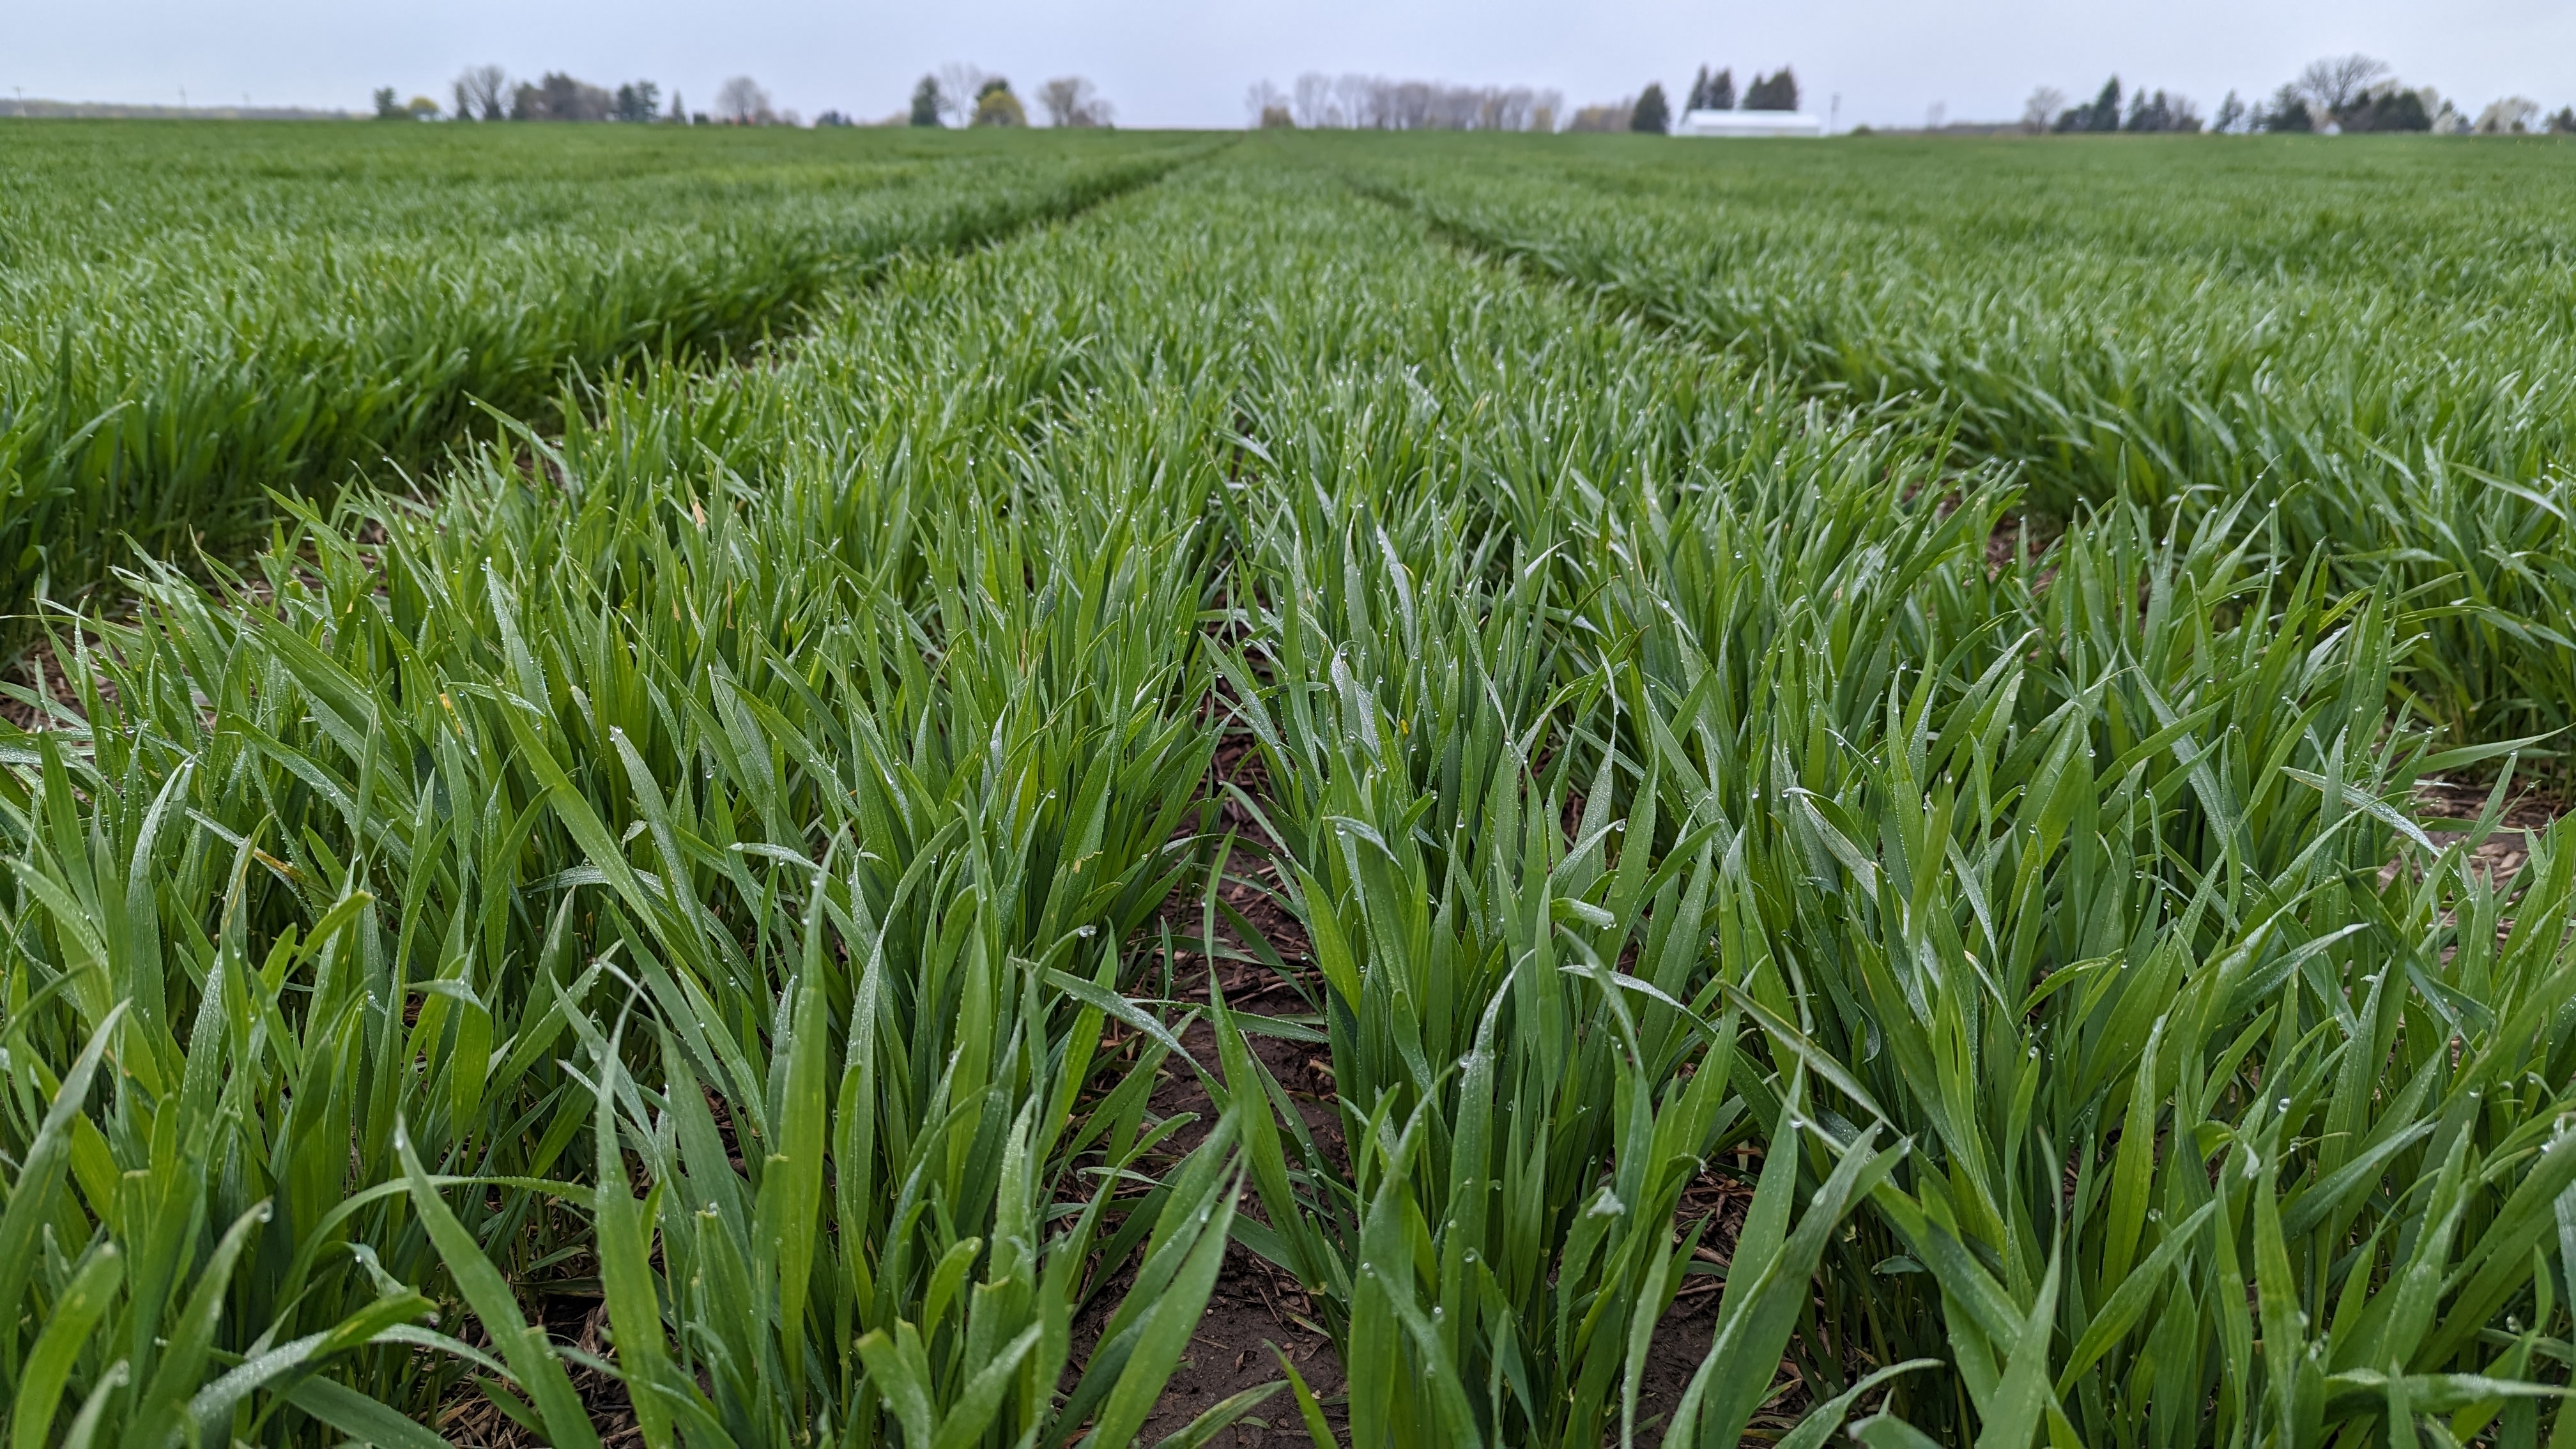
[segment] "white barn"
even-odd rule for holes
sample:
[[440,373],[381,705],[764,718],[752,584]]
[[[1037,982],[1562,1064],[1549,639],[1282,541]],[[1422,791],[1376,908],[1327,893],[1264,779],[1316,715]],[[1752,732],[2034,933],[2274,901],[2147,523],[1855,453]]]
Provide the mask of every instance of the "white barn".
[[1789,111],[1733,110],[1699,109],[1686,112],[1672,128],[1672,134],[1679,136],[1714,137],[1821,137],[1824,133],[1824,123],[1820,118]]

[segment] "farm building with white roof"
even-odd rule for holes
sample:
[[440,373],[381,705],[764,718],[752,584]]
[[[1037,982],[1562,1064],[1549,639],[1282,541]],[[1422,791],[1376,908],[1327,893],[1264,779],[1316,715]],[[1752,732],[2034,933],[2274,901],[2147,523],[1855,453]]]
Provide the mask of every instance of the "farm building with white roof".
[[1821,137],[1824,133],[1824,122],[1818,118],[1790,111],[1697,109],[1686,112],[1673,127],[1672,134],[1679,136],[1714,137]]

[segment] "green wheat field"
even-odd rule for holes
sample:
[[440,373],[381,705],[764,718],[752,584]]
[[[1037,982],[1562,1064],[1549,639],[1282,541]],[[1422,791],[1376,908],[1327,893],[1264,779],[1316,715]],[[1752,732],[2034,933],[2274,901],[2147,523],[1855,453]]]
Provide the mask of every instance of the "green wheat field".
[[2555,819],[2576,785],[2576,145],[2416,138],[1684,142],[1648,137],[1185,135],[16,122],[0,134],[0,925],[0,1415],[8,1446],[980,1446],[2212,1446],[2576,1446],[2576,829]]

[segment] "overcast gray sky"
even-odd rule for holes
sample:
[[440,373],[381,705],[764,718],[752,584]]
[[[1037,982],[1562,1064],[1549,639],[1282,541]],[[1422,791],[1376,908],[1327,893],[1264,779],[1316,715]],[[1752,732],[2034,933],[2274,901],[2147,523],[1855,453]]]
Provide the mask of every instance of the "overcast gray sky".
[[947,61],[967,61],[1012,78],[1024,95],[1045,77],[1075,72],[1094,78],[1128,126],[1242,125],[1244,89],[1265,76],[1284,86],[1305,70],[1558,87],[1573,105],[1631,94],[1650,79],[1681,87],[1703,60],[1747,72],[1793,63],[1814,113],[1840,94],[1842,123],[1919,124],[1935,102],[1953,119],[2014,117],[2035,85],[2086,95],[2114,70],[2128,83],[2181,90],[2209,110],[2229,88],[2264,94],[2312,57],[2362,50],[2389,61],[2409,84],[2433,84],[2472,113],[2501,94],[2527,94],[2553,110],[2576,97],[2576,0],[1957,0],[1939,5],[1882,0],[1274,0],[1256,5],[1134,0],[257,0],[0,0],[0,85],[53,99],[233,103],[362,108],[378,84],[447,99],[447,81],[468,63],[495,62],[522,76],[557,68],[602,84],[647,77],[705,107],[724,77],[748,73],[808,117],[828,107],[872,118],[900,109],[915,78]]

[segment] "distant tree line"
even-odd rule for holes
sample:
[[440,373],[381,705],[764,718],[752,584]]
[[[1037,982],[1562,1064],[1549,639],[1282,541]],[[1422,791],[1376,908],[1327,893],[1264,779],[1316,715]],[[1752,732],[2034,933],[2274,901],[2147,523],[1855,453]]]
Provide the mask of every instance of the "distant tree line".
[[[535,81],[514,81],[497,65],[468,66],[451,84],[452,119],[463,121],[532,121],[654,123],[686,123],[693,119],[675,92],[667,113],[662,107],[660,85],[647,79],[623,83],[613,90],[578,79],[564,72],[547,72]],[[710,119],[702,115],[695,118],[702,125]]]
[[[518,121],[767,125],[802,125],[796,112],[775,110],[767,92],[747,75],[725,81],[713,112],[691,112],[675,90],[666,110],[658,83],[640,79],[609,88],[583,81],[563,72],[547,72],[535,80],[514,80],[498,65],[469,66],[451,82],[450,120],[476,122]],[[376,113],[380,119],[439,119],[441,108],[425,95],[397,105],[392,87],[375,92]],[[838,112],[828,112],[816,124],[842,124]]]
[[425,96],[416,95],[406,102],[399,100],[397,90],[391,86],[376,89],[372,97],[375,117],[380,120],[434,120],[439,112],[436,102]]
[[[1650,82],[1636,95],[1567,112],[1560,91],[1522,86],[1482,87],[1354,74],[1335,76],[1309,72],[1285,92],[1265,79],[1248,88],[1245,109],[1254,126],[1402,130],[1468,130],[1668,133],[1677,117],[1662,83]],[[1792,68],[1785,66],[1770,75],[1758,74],[1739,92],[1731,69],[1700,66],[1686,94],[1682,110],[1796,111],[1801,93]]]
[[[1792,69],[1785,66],[1770,77],[1758,73],[1741,94],[1740,109],[1748,111],[1772,111],[1793,112],[1798,110],[1800,91]],[[1684,111],[1739,109],[1739,100],[1730,68],[1720,68],[1713,74],[1705,64],[1699,68],[1684,105]]]
[[2151,92],[2141,88],[2130,97],[2124,114],[2122,84],[2116,75],[2109,79],[2091,102],[2067,106],[2062,94],[2046,87],[2034,94],[2025,110],[2025,129],[2063,133],[2152,132],[2199,132],[2205,123],[2191,99],[2159,89]]
[[[476,121],[578,121],[710,125],[804,125],[796,111],[777,107],[769,93],[748,75],[724,81],[710,111],[691,111],[675,91],[666,110],[657,83],[639,80],[608,89],[553,71],[534,81],[513,81],[498,65],[470,66],[453,81],[453,119]],[[1007,79],[958,62],[921,78],[907,107],[876,125],[1029,126],[1029,112]],[[1046,81],[1035,97],[1052,125],[1063,127],[1107,127],[1114,110],[1086,77],[1064,76]],[[391,118],[436,118],[440,109],[425,97],[398,105],[390,88],[377,93],[377,114]],[[817,128],[861,124],[837,109],[824,111],[812,122]]]
[[[924,74],[914,88],[908,112],[898,118],[915,127],[1026,127],[1031,124],[1028,110],[1007,79],[962,63],[951,63],[936,74]],[[1059,128],[1105,128],[1113,125],[1114,107],[1100,95],[1092,82],[1078,75],[1050,79],[1039,87],[1035,96],[1050,125]]]
[[2222,131],[2310,132],[2330,128],[2340,133],[2462,131],[2474,128],[2431,89],[2408,89],[2396,82],[2386,63],[2358,54],[2312,62],[2296,79],[2281,86],[2268,101],[2247,106],[2232,93],[2221,107],[2228,120]]
[[[1684,98],[1682,113],[1707,110],[1729,110],[1795,112],[1799,107],[1800,90],[1792,69],[1786,66],[1771,75],[1756,74],[1739,96],[1730,66],[1713,71],[1705,64],[1700,66]],[[1668,134],[1676,117],[1660,82],[1651,82],[1636,96],[1608,106],[1588,106],[1575,113],[1570,131],[1625,131]]]
[[1265,79],[1248,90],[1245,108],[1256,125],[1328,129],[1554,131],[1563,112],[1563,96],[1557,91],[1526,86],[1473,86],[1421,80],[1402,80],[1352,73],[1334,77],[1313,71],[1299,76],[1285,93]]
[[[1566,127],[1569,132],[1590,133],[1626,132],[1632,129],[1637,108],[1643,96],[1631,96],[1615,102],[1583,106],[1573,113]],[[1657,86],[1657,97],[1660,101],[1660,90]]]
[[2473,119],[2430,87],[2407,87],[2398,81],[2387,64],[2363,54],[2316,60],[2265,99],[2248,103],[2232,90],[2205,123],[2190,99],[2160,90],[2131,92],[2123,109],[2121,82],[2114,75],[2091,102],[2069,105],[2062,91],[2041,86],[2026,104],[2022,127],[2033,133],[2169,132],[2254,133],[2353,133],[2520,134],[2542,130],[2576,134],[2576,108],[2565,108],[2544,122],[2538,104],[2520,96],[2495,101]]

